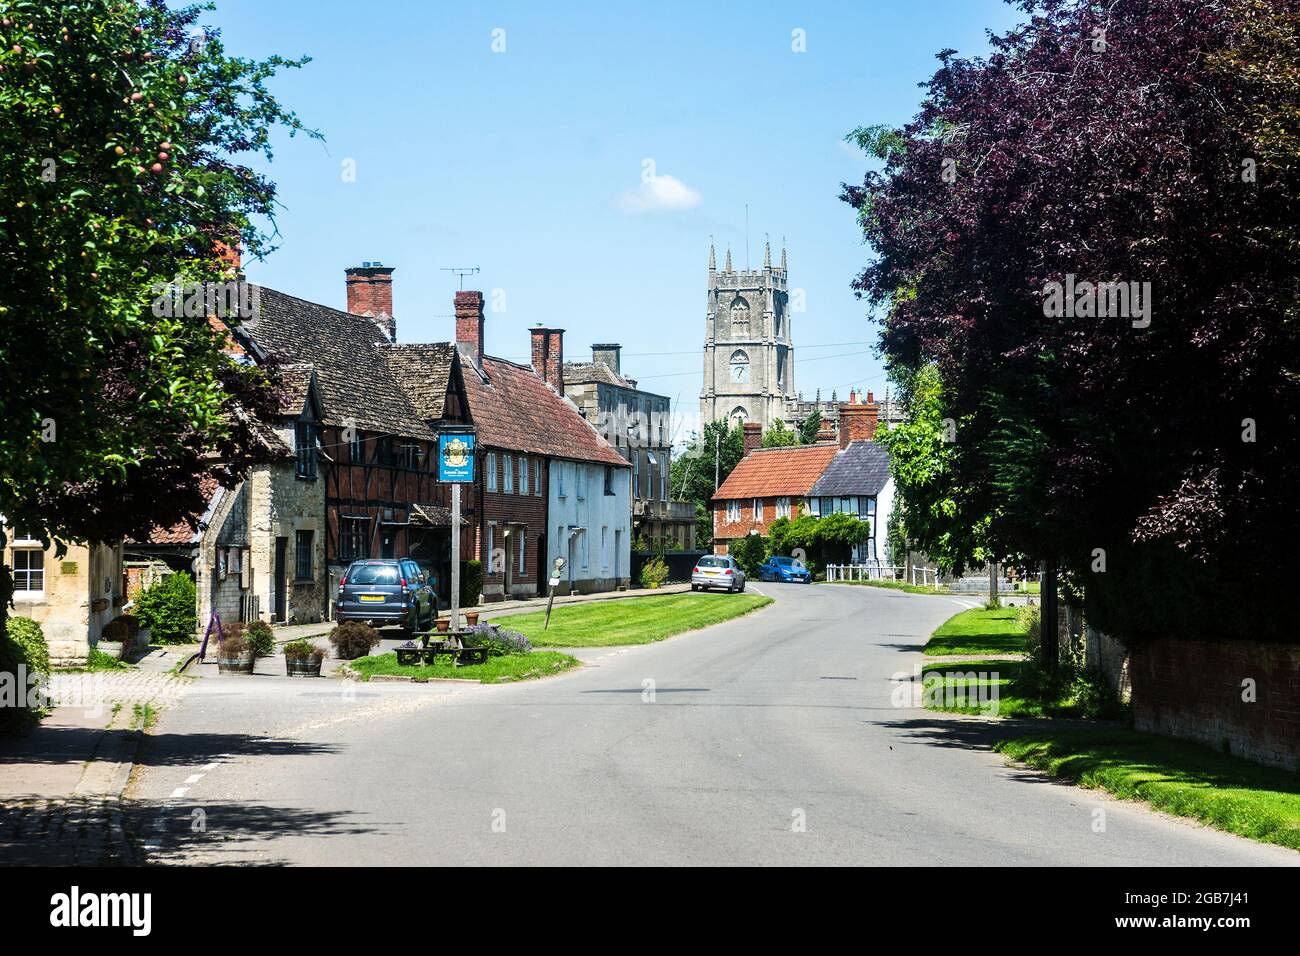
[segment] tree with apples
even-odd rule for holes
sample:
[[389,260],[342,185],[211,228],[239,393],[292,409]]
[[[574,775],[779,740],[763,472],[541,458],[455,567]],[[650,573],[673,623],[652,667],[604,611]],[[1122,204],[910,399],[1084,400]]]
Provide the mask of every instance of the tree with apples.
[[[281,68],[302,66],[306,59],[252,61],[227,54],[220,35],[199,26],[200,7],[171,10],[163,0],[68,0],[59,4],[0,0],[0,368],[0,516],[44,540],[115,540],[202,513],[199,476],[210,473],[228,485],[238,480],[260,453],[252,421],[275,408],[275,383],[265,370],[238,363],[227,352],[227,336],[201,315],[168,314],[154,305],[164,284],[215,282],[233,277],[213,252],[217,243],[240,244],[254,257],[268,252],[276,186],[241,159],[271,156],[272,129],[311,133],[267,91],[266,82]],[[0,628],[13,591],[7,570],[0,566]]]
[[[850,136],[884,162],[859,185],[843,189],[877,255],[854,283],[862,297],[888,308],[881,345],[888,364],[905,375],[933,365],[941,383],[944,415],[957,423],[952,446],[936,452],[955,526],[986,521],[988,539],[1007,549],[1057,562],[1073,584],[1085,586],[1092,621],[1127,641],[1163,635],[1296,640],[1291,614],[1283,607],[1300,519],[1300,260],[1300,184],[1294,121],[1300,92],[1296,37],[1300,0],[1114,0],[1024,0],[1028,22],[992,40],[988,58],[966,59],[944,50],[918,115],[902,129],[864,128]],[[1151,283],[1146,316],[1095,308],[1099,283]],[[1074,287],[1079,308],[1051,309],[1052,289]]]

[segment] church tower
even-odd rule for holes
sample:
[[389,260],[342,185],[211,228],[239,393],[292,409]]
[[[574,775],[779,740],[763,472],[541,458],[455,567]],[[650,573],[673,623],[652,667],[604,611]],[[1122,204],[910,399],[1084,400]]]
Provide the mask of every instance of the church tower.
[[796,400],[793,378],[794,359],[788,308],[786,253],[783,247],[779,269],[772,266],[770,244],[765,241],[763,270],[733,270],[729,248],[722,271],[717,269],[713,244],[709,250],[707,308],[701,400],[701,425],[723,418],[732,424],[742,421],[759,422],[765,429],[782,416],[787,402]]

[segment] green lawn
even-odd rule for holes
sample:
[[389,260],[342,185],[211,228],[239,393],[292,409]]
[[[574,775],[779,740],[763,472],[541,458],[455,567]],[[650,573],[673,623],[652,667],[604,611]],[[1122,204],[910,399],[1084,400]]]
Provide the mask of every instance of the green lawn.
[[972,658],[968,660],[927,664],[922,673],[926,694],[922,699],[927,710],[1009,718],[1095,718],[1114,719],[1122,716],[1123,712],[1119,705],[1100,693],[1093,682],[1064,679],[1049,682],[1033,660],[983,660]]
[[1264,842],[1300,850],[1300,779],[1297,775],[1236,759],[1193,743],[1128,730],[1118,729],[1093,731],[1051,731],[998,743],[994,748],[1007,757],[1089,788],[1103,789],[1119,797],[1142,800],[1160,810],[1198,820],[1213,827]]
[[587,647],[652,643],[680,633],[705,627],[731,619],[771,603],[771,598],[752,593],[726,594],[684,592],[676,594],[606,600],[557,607],[553,609],[549,629],[543,630],[544,612],[505,616],[492,620],[499,626],[524,633],[534,645],[540,647]]
[[1029,652],[1026,626],[1020,621],[1017,607],[1009,607],[990,610],[981,608],[967,610],[952,617],[934,632],[925,648],[925,655],[993,655]]
[[568,670],[579,663],[576,658],[554,651],[539,651],[528,654],[511,654],[489,657],[487,663],[454,667],[449,657],[440,657],[435,665],[404,666],[398,664],[395,652],[361,658],[348,663],[349,668],[361,675],[364,681],[375,675],[401,675],[417,679],[450,678],[478,680],[483,683],[497,683],[537,678]]

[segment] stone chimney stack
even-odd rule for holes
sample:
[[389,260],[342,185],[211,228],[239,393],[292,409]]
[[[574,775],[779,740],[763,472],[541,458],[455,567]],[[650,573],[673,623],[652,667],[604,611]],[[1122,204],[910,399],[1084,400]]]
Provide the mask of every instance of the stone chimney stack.
[[843,449],[852,441],[873,439],[876,431],[880,408],[875,402],[873,393],[868,390],[865,404],[861,400],[861,396],[854,394],[854,401],[839,406],[839,444]]
[[564,395],[563,364],[563,329],[545,327],[539,325],[530,329],[532,366],[538,375],[555,389],[560,395]]
[[392,278],[393,268],[384,267],[382,262],[363,262],[361,266],[346,269],[347,312],[370,317],[392,343],[396,341],[396,324],[393,316],[392,295]]
[[480,291],[458,291],[454,297],[455,327],[455,341],[463,359],[481,371],[484,351],[484,297]]
[[603,363],[615,373],[621,375],[620,362],[621,345],[616,343],[608,343],[604,344],[595,344],[591,345],[594,363]]
[[747,456],[756,450],[762,447],[762,427],[761,423],[747,421],[742,424],[744,456]]

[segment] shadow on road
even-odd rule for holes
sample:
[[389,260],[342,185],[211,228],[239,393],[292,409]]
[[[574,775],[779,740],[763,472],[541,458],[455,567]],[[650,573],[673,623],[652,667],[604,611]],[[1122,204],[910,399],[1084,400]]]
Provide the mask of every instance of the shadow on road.
[[[989,750],[998,741],[1012,739],[1048,729],[1043,720],[1023,719],[987,719],[935,716],[920,716],[899,721],[872,721],[876,726],[893,731],[917,741],[953,748]],[[1105,730],[1119,725],[1108,722],[1090,721],[1052,720],[1049,728],[1053,730]]]

